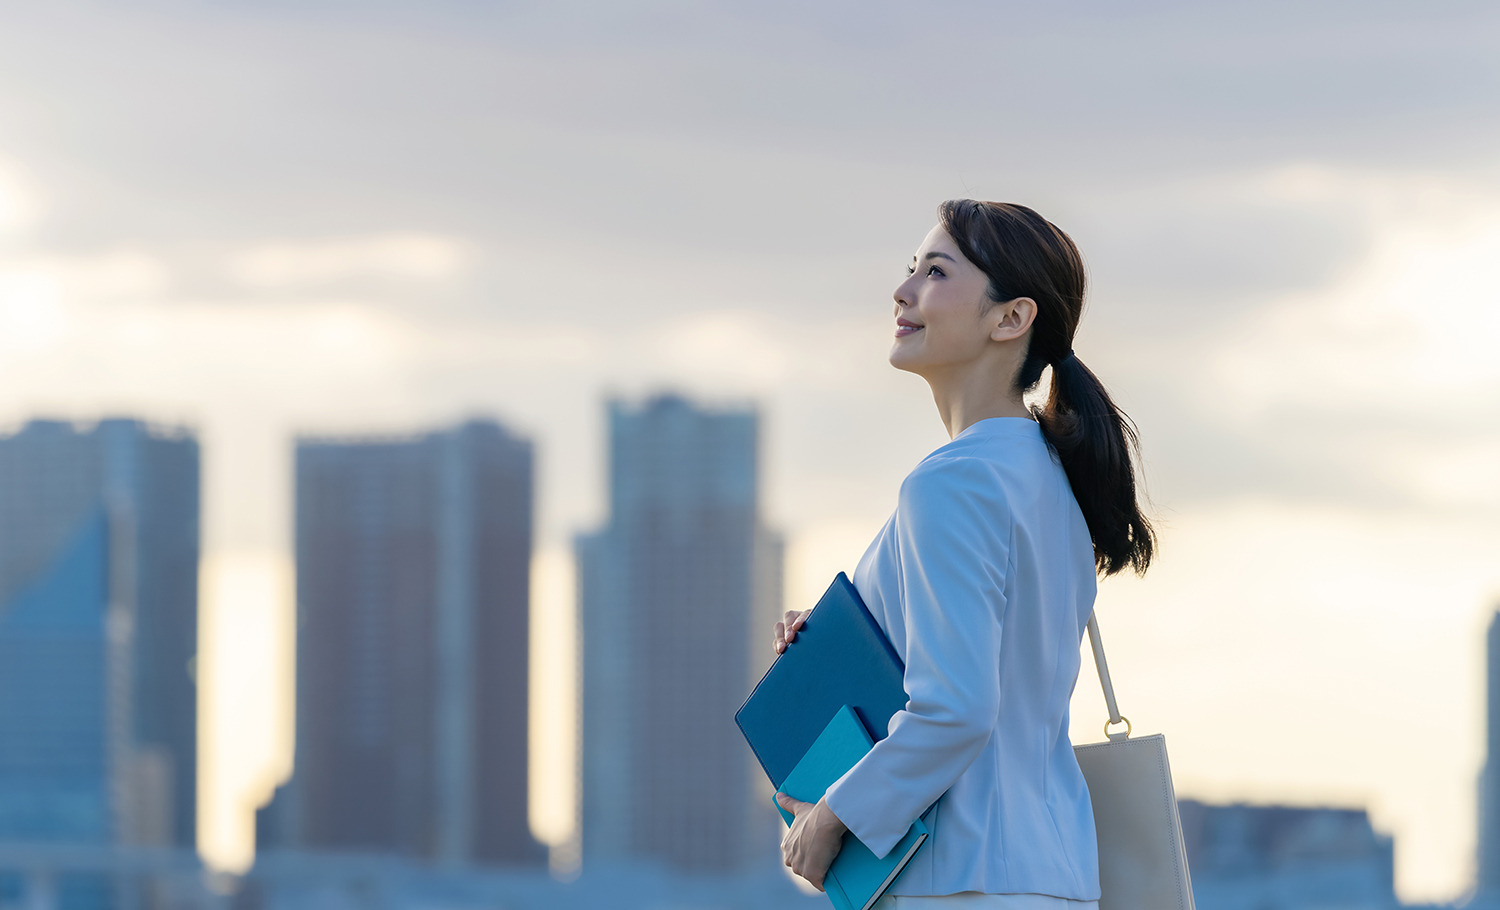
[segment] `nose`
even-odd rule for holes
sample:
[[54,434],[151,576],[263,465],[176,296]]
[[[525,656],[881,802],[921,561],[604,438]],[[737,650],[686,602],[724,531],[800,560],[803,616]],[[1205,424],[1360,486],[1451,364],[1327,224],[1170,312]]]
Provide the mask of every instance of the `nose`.
[[911,296],[907,289],[911,279],[900,283],[893,293],[893,299],[898,306],[904,308],[911,306]]

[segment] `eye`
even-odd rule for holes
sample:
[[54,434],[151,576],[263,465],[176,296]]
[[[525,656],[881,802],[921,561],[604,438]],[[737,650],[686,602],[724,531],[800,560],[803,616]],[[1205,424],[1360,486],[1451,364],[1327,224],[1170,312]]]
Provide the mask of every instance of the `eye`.
[[915,269],[914,265],[908,264],[905,268],[908,276],[915,274]]
[[941,277],[945,277],[945,275],[939,267],[935,265],[930,265],[925,275],[930,277],[934,275]]

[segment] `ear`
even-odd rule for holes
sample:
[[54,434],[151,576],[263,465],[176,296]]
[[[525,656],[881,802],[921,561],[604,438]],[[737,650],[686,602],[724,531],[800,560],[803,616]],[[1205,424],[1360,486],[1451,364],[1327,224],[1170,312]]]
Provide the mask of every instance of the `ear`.
[[1037,313],[1037,306],[1034,300],[1028,297],[1019,297],[997,305],[990,314],[993,321],[990,336],[993,341],[1001,342],[1012,341],[1022,337],[1030,330]]

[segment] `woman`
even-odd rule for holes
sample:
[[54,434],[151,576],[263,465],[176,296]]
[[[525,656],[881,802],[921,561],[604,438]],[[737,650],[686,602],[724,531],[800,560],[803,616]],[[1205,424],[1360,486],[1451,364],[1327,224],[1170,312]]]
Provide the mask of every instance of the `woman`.
[[[814,805],[778,793],[777,800],[797,817],[783,840],[784,860],[798,874],[819,887],[847,829],[878,855],[886,854],[928,806],[929,839],[880,905],[897,908],[1093,908],[1099,897],[1097,846],[1090,799],[1068,738],[1068,706],[1080,665],[1080,643],[1096,597],[1096,574],[1146,570],[1153,554],[1153,530],[1137,505],[1132,465],[1133,429],[1097,379],[1071,351],[1086,291],[1082,258],[1069,236],[1027,207],[962,199],[945,203],[895,295],[896,332],[889,362],[928,381],[951,441],[924,459],[902,484],[896,511],[860,560],[853,583],[904,662],[908,706],[891,718],[888,734]],[[806,613],[791,612],[775,627],[778,654],[793,642]],[[1046,406],[1029,409],[1022,400],[1050,365],[1053,374]]]

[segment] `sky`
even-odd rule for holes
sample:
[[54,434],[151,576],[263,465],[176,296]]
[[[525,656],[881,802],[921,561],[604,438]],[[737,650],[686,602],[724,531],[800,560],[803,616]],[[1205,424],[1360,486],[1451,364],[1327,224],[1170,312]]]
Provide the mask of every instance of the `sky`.
[[[835,571],[850,568],[892,507],[901,477],[945,438],[924,384],[887,366],[893,290],[943,199],[966,196],[1030,204],[1073,235],[1090,265],[1091,298],[1075,348],[1138,423],[1162,556],[1147,578],[1104,582],[1099,613],[1123,710],[1141,731],[1167,733],[1180,796],[1362,806],[1396,841],[1397,887],[1406,900],[1454,898],[1471,884],[1482,715],[1483,632],[1500,598],[1500,157],[1500,10],[1490,3],[794,3],[140,2],[125,6],[63,2],[0,9],[0,421],[127,414],[196,427],[204,446],[203,850],[222,865],[248,861],[248,811],[290,767],[290,452],[296,434],[421,432],[474,414],[495,416],[538,442],[537,699],[570,704],[570,538],[603,520],[603,401],[673,389],[710,404],[754,404],[762,413],[764,514],[788,539],[787,602],[809,604]],[[571,794],[551,778],[533,781],[535,828],[565,838]],[[1097,740],[1103,702],[1086,674],[1075,698],[1074,741]],[[567,724],[535,731],[544,757],[567,752]]]

